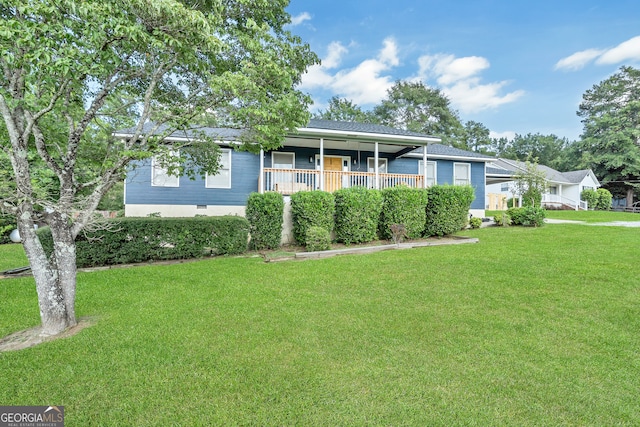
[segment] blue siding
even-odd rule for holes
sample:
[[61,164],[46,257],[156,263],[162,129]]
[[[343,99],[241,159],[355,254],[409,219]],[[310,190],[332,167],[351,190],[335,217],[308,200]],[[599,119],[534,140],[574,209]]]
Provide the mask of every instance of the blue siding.
[[[154,204],[244,206],[250,193],[258,190],[259,156],[246,152],[232,151],[231,182],[232,187],[228,189],[206,189],[204,180],[199,178],[193,181],[186,177],[181,177],[179,187],[151,187],[151,160],[143,161],[127,175],[125,204]],[[472,209],[484,209],[485,191],[485,166],[483,162],[461,161],[459,162],[471,164],[471,183],[475,190],[475,199],[471,206]],[[351,158],[350,171],[367,171],[367,159],[375,156],[372,151],[325,150],[325,155],[347,156]],[[391,159],[390,154],[380,153],[380,157],[388,159],[388,169],[390,173],[415,174],[419,172],[419,158],[403,158]],[[319,149],[286,147],[278,151],[295,153],[295,168],[300,169],[315,169],[315,163],[308,161],[319,153]],[[430,159],[437,162],[437,184],[453,184],[453,160]],[[271,152],[265,152],[264,157],[264,167],[271,167],[272,162]]]
[[231,189],[206,188],[204,179],[198,178],[192,181],[187,177],[179,177],[179,187],[159,187],[151,185],[151,159],[147,160],[138,164],[135,170],[128,173],[126,184],[126,191],[125,204],[169,204],[178,205],[245,206],[250,193],[258,190],[259,156],[246,152],[233,151],[231,155]]

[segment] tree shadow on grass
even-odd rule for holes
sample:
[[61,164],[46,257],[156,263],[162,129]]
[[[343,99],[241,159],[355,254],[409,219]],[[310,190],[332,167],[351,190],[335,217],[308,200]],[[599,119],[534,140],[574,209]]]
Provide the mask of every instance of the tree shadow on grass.
[[77,325],[70,328],[59,334],[52,336],[41,335],[41,326],[39,326],[13,333],[0,339],[0,352],[15,351],[33,347],[42,343],[56,340],[62,338],[66,338],[75,335],[86,328],[94,325],[97,319],[94,317],[84,317],[79,319]]

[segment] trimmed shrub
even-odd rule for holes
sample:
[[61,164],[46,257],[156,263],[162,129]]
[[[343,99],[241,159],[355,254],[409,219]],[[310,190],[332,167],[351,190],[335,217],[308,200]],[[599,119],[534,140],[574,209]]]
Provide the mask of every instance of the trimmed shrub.
[[482,218],[476,217],[471,217],[469,221],[469,224],[472,229],[477,229],[481,227],[482,223]]
[[322,227],[330,233],[334,227],[335,200],[332,193],[321,191],[302,191],[291,194],[291,209],[293,228],[293,234],[297,243],[301,245],[305,245],[308,231],[310,227],[315,226]]
[[469,213],[470,206],[474,198],[474,190],[472,186],[442,185],[436,185],[428,189],[428,200],[426,210],[426,220],[424,232],[424,236],[442,236],[452,234],[466,227]]
[[322,227],[312,226],[308,229],[305,243],[307,251],[313,252],[314,251],[323,251],[331,249],[331,239],[330,234],[328,230]]
[[[155,260],[163,260],[197,258],[212,255],[240,254],[247,250],[249,223],[245,218],[236,216],[173,218],[120,218],[108,220],[104,229],[81,234],[76,238],[77,252],[77,266],[81,268],[97,266],[145,262]],[[48,254],[53,251],[51,232],[48,227],[41,227],[37,233]]]
[[511,208],[507,210],[507,213],[511,219],[513,225],[529,226],[538,227],[544,225],[544,219],[546,215],[546,212],[543,208],[530,206],[527,206],[519,208]]
[[580,196],[581,200],[586,201],[588,205],[588,208],[591,209],[595,210],[598,203],[598,194],[595,190],[591,189],[586,189],[581,192]]
[[511,217],[509,216],[507,212],[503,212],[494,216],[494,221],[497,226],[502,226],[506,227],[511,225],[512,223]]
[[597,196],[597,200],[595,206],[596,209],[601,210],[610,210],[612,203],[612,194],[606,189],[602,188],[598,188],[596,192]]
[[251,238],[250,243],[250,247],[257,250],[268,249],[277,249],[280,245],[282,236],[284,203],[283,197],[280,193],[274,192],[266,192],[261,194],[255,192],[250,194],[247,202],[246,217],[249,223],[249,231]]
[[390,226],[400,224],[404,225],[406,237],[412,239],[421,237],[426,219],[426,208],[428,197],[428,189],[415,189],[404,186],[395,186],[381,190],[382,200],[383,200],[379,231],[380,237],[388,240],[393,238]]
[[377,233],[379,220],[382,208],[382,197],[379,190],[369,189],[362,187],[354,187],[337,190],[334,194],[335,200],[335,225],[336,239],[347,244],[354,243],[370,242],[377,238]]

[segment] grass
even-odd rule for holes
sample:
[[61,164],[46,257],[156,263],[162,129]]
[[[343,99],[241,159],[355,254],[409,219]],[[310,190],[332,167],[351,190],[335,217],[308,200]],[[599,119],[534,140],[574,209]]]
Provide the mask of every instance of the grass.
[[[64,405],[68,425],[150,425],[502,425],[525,426],[552,425],[640,425],[640,286],[636,276],[640,229],[559,224],[537,228],[486,228],[463,233],[481,239],[479,244],[435,247],[299,262],[264,263],[260,258],[222,258],[165,266],[147,266],[79,274],[77,314],[98,317],[98,323],[75,336],[17,352],[0,354],[0,401],[4,405]],[[39,323],[32,278],[0,281],[0,336]]]
[[10,269],[27,266],[30,265],[22,249],[22,246],[18,244],[0,244],[0,271],[4,271]]
[[[562,210],[546,210],[546,218],[582,221],[593,223],[601,222],[624,221],[636,222],[640,221],[640,214],[636,213],[609,211],[584,211]],[[485,214],[486,217],[492,218],[497,214],[504,211],[491,211],[487,210]]]

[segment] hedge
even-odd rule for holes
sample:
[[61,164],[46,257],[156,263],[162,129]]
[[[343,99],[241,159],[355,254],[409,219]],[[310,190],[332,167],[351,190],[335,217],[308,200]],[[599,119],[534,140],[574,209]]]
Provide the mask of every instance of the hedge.
[[334,194],[335,200],[335,227],[336,239],[347,244],[368,242],[376,239],[379,221],[382,209],[382,197],[379,190],[369,189],[362,187],[354,187],[337,190]]
[[424,189],[415,189],[404,186],[395,186],[381,190],[382,199],[383,201],[379,227],[380,237],[387,240],[392,239],[392,235],[391,226],[395,224],[400,225],[404,225],[405,229],[406,237],[412,239],[421,237],[424,230],[426,218],[426,208],[428,197],[428,190]]
[[596,190],[597,198],[597,202],[595,208],[599,210],[610,210],[612,203],[612,195],[610,191],[604,188],[599,188]]
[[329,232],[324,227],[313,226],[308,229],[307,233],[305,245],[308,251],[312,252],[317,251],[323,251],[331,249],[331,240]]
[[299,245],[306,245],[307,234],[309,229],[314,226],[323,228],[330,233],[334,228],[335,201],[334,194],[322,191],[302,191],[291,194],[291,209],[294,238]]
[[274,192],[268,192],[264,193],[251,193],[248,198],[246,212],[246,217],[249,223],[249,232],[251,237],[250,244],[251,248],[259,250],[266,249],[275,249],[279,247],[281,242],[282,237],[284,202],[283,197],[280,193]]
[[581,200],[586,201],[587,203],[588,209],[594,210],[597,208],[598,200],[598,193],[593,189],[586,189],[581,192],[580,196]]
[[511,208],[507,210],[507,214],[511,219],[513,225],[529,226],[538,227],[544,225],[544,219],[546,215],[546,211],[542,207],[525,206],[520,208]]
[[[211,255],[238,254],[247,251],[249,224],[245,218],[236,216],[217,217],[171,218],[121,218],[109,220],[105,229],[79,235],[76,240],[77,264],[78,268],[87,267],[144,262],[154,260],[163,260],[196,258]],[[39,237],[48,254],[52,252],[53,246],[50,228],[43,227],[38,230]]]
[[470,206],[474,199],[474,190],[472,186],[442,185],[436,185],[428,189],[428,200],[426,210],[426,221],[424,231],[424,236],[442,236],[452,234],[466,227],[469,213]]

